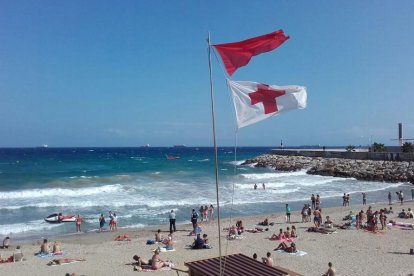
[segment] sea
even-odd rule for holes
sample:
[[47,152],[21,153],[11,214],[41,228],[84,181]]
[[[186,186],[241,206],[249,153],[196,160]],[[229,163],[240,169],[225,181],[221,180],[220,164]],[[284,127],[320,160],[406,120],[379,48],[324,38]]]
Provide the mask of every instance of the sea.
[[[172,209],[176,211],[178,224],[189,223],[191,210],[212,204],[217,208],[214,158],[214,150],[210,147],[147,147],[125,148],[4,148],[0,149],[0,236],[10,236],[15,239],[29,239],[56,236],[70,235],[75,232],[75,223],[52,224],[45,222],[44,218],[53,213],[80,214],[84,219],[82,232],[96,232],[99,227],[98,219],[101,213],[105,215],[108,222],[108,211],[116,212],[120,228],[142,227],[160,225],[168,225],[168,214]],[[370,182],[347,178],[307,175],[305,171],[289,172],[282,172],[269,168],[257,168],[241,165],[246,159],[271,152],[271,147],[219,147],[218,152],[218,172],[220,217],[237,217],[283,211],[287,202],[295,210],[299,210],[305,203],[309,203],[311,194],[320,194],[322,207],[342,206],[342,193],[350,193],[351,204],[362,204],[362,192],[366,192],[368,204],[387,201],[387,195],[390,190],[395,201],[396,191],[403,190],[407,199],[410,195],[411,183]],[[166,156],[178,157],[169,161]],[[254,184],[258,184],[258,189],[254,190]]]

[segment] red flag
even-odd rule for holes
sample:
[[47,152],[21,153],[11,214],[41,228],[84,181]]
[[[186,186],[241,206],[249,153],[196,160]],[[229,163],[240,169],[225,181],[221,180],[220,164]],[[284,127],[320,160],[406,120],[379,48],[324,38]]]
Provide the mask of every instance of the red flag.
[[277,31],[238,42],[219,44],[213,45],[216,49],[220,55],[223,61],[225,67],[227,71],[230,76],[240,67],[244,66],[248,64],[252,56],[258,55],[272,50],[276,48],[285,42],[289,37],[284,34],[283,30],[279,30]]

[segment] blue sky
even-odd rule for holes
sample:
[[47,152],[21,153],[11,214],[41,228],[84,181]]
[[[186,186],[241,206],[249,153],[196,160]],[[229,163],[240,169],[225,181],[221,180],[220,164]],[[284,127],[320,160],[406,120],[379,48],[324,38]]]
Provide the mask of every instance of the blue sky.
[[[274,51],[254,57],[248,66],[240,68],[233,76],[233,80],[247,80],[279,85],[302,85],[308,88],[308,109],[289,112],[241,129],[238,134],[238,144],[242,146],[277,146],[282,138],[285,145],[366,145],[373,141],[393,145],[397,144],[390,138],[397,138],[397,123],[404,123],[404,138],[414,138],[414,30],[414,1],[160,1],[0,1],[0,147],[38,146],[45,143],[51,146],[140,146],[148,143],[154,146],[169,146],[175,144],[185,144],[191,146],[212,146],[212,138],[206,37],[210,30],[213,43],[233,42],[281,29],[291,38]],[[213,55],[213,75],[214,79],[218,146],[233,146],[235,122],[234,114],[221,66]]]

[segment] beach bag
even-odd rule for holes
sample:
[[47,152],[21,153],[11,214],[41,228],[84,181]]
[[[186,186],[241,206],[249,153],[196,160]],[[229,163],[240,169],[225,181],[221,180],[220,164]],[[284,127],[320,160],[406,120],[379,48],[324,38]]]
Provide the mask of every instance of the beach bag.
[[148,245],[153,244],[155,244],[155,240],[147,240],[146,244]]

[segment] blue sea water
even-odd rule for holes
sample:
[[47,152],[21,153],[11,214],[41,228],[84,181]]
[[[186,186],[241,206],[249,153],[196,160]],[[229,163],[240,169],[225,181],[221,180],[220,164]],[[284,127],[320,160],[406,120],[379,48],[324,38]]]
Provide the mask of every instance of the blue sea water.
[[[109,210],[116,211],[120,227],[143,227],[149,225],[167,224],[170,209],[176,210],[178,223],[188,222],[191,208],[199,209],[200,205],[216,205],[216,195],[214,165],[214,153],[212,148],[181,147],[163,148],[143,147],[141,148],[17,148],[0,149],[0,235],[10,235],[14,237],[42,237],[48,235],[62,235],[74,232],[75,223],[50,224],[43,221],[49,214],[59,212],[66,214],[80,214],[86,219],[82,226],[84,231],[95,231],[98,227],[98,218],[101,213],[107,215]],[[384,201],[389,190],[395,195],[395,191],[402,189],[408,197],[411,183],[391,183],[359,181],[352,179],[307,175],[305,171],[293,172],[279,172],[266,168],[256,168],[240,165],[245,159],[270,152],[271,148],[261,147],[243,147],[237,149],[237,161],[234,148],[219,148],[219,174],[221,215],[225,217],[261,214],[284,210],[284,203],[290,203],[294,209],[299,209],[304,202],[308,202],[312,193],[321,195],[323,207],[340,206],[343,192],[351,193],[351,202],[361,203],[361,192],[368,192],[368,203]],[[179,156],[177,160],[167,160],[166,155]],[[255,183],[259,184],[259,190],[252,189]],[[261,183],[265,183],[266,189],[260,189]]]

